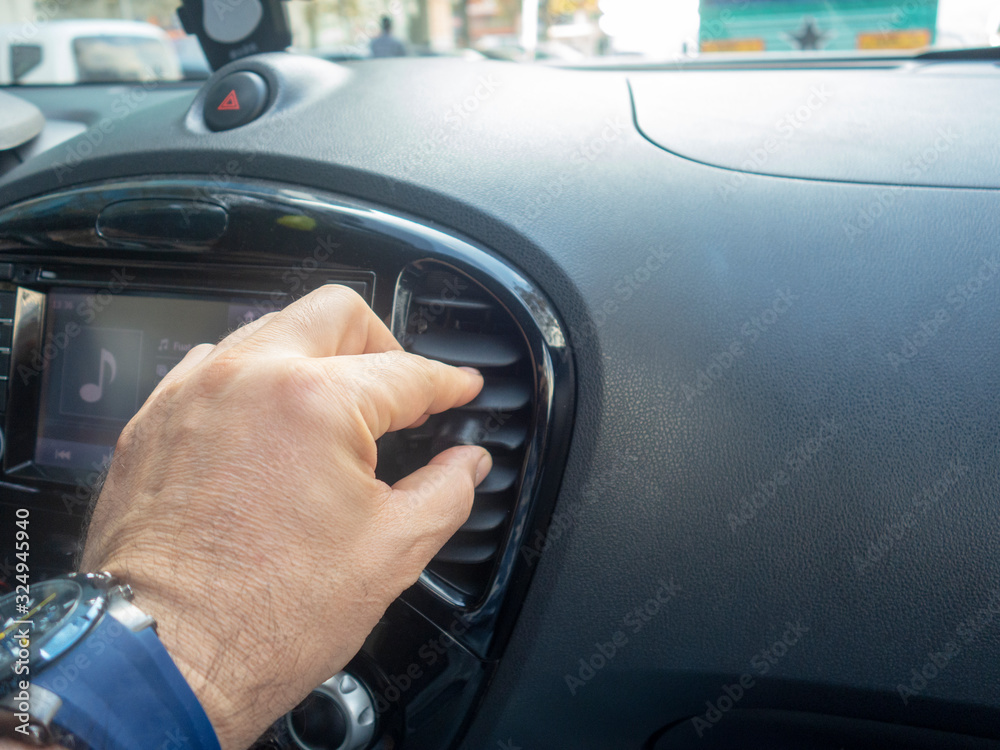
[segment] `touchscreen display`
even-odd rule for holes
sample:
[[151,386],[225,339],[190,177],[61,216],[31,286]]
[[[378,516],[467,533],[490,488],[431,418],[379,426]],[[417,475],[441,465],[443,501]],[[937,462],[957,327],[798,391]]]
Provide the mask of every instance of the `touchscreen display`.
[[99,294],[76,290],[53,290],[48,293],[45,341],[53,342],[42,379],[35,462],[40,465],[90,472],[105,468],[121,430],[168,371],[197,343],[215,343],[235,328],[277,308],[273,305],[235,298],[204,298]]

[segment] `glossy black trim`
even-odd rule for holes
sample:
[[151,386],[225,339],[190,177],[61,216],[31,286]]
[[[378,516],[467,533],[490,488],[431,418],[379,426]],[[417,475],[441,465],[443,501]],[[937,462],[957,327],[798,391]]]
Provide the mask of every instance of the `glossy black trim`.
[[[526,577],[526,567],[532,560],[521,553],[529,531],[534,529],[539,515],[547,517],[557,489],[546,481],[545,467],[551,463],[562,464],[562,457],[553,456],[551,451],[560,447],[554,437],[566,434],[568,427],[563,420],[571,411],[564,399],[566,392],[556,388],[557,381],[571,377],[571,361],[566,352],[562,329],[554,313],[531,283],[516,271],[500,263],[482,265],[488,276],[472,275],[497,300],[515,320],[528,348],[534,374],[534,408],[525,459],[521,468],[520,489],[513,510],[506,542],[495,564],[492,587],[481,600],[473,602],[427,570],[420,576],[424,589],[407,592],[408,599],[424,611],[433,611],[439,624],[449,629],[468,647],[482,657],[496,655],[498,649],[492,648],[496,625],[505,603],[508,588],[513,581]],[[406,271],[416,265],[426,265],[419,261],[404,269],[399,276],[392,320],[396,338],[404,336],[409,290],[405,287]],[[445,269],[463,270],[457,262],[437,262]],[[533,317],[526,319],[525,312],[534,312]]]
[[106,239],[128,241],[138,239],[157,241],[185,240],[192,241],[212,241],[222,236],[228,225],[228,214],[223,207],[205,201],[127,200],[110,204],[103,209],[96,219],[97,234]]
[[33,459],[35,449],[34,434],[16,427],[23,424],[34,424],[37,418],[37,406],[40,396],[41,373],[34,365],[35,358],[40,355],[44,323],[45,294],[23,287],[18,289],[17,294],[11,357],[12,364],[9,382],[10,401],[5,420],[6,449],[3,458],[4,476],[15,477],[24,476]]

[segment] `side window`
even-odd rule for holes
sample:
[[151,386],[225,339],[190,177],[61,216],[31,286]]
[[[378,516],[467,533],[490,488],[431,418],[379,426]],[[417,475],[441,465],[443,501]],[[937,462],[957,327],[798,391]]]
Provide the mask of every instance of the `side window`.
[[24,76],[40,64],[42,57],[42,49],[40,45],[28,44],[12,44],[10,47],[10,61],[12,82],[16,83]]

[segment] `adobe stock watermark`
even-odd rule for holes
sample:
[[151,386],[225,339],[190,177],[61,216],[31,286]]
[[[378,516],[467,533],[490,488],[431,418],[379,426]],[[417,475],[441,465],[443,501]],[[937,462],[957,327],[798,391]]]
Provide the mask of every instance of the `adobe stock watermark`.
[[[106,478],[117,447],[117,442],[104,459],[92,461],[87,468],[82,466],[75,479],[73,491],[66,490],[61,495],[61,502],[66,513],[72,515],[87,512],[93,502],[97,500]],[[128,433],[127,440],[134,445],[142,445],[145,441],[144,437],[150,426],[146,420],[129,421],[121,434]],[[77,554],[82,554],[82,544],[77,550]]]
[[[271,143],[287,134],[293,116],[287,111],[282,110],[271,113],[265,118],[260,118],[252,123],[235,157],[218,162],[207,174],[214,186],[199,184],[195,193],[210,203],[216,200],[215,188],[224,186],[233,179],[242,176],[258,157],[268,152]],[[186,221],[190,221],[190,209],[182,208],[182,214]]]
[[545,532],[536,530],[530,539],[526,539],[519,550],[522,557],[529,566],[535,564],[543,553],[562,540],[577,523],[579,515],[588,504],[601,501],[607,494],[620,491],[622,478],[634,476],[639,461],[638,457],[631,455],[622,455],[613,461],[614,467],[611,471],[601,475],[586,485],[580,495],[565,503],[560,503],[551,517],[549,525]]
[[436,127],[413,148],[407,154],[400,170],[401,175],[404,179],[409,177],[430,157],[434,155],[457,133],[463,129],[468,123],[493,96],[501,86],[501,82],[489,74],[478,76],[474,87],[465,94],[458,97],[443,113],[441,123]]
[[927,7],[925,3],[914,0],[907,0],[904,2],[893,5],[890,14],[881,18],[877,23],[873,24],[873,30],[882,38],[879,47],[887,49],[893,46],[893,33],[901,31],[910,32],[914,26],[922,26],[924,22],[920,20]]
[[126,290],[135,277],[124,268],[112,271],[110,281],[96,293],[89,295],[75,307],[74,312],[81,320],[68,322],[62,330],[51,333],[40,349],[35,350],[27,363],[22,362],[17,365],[17,374],[25,386],[40,374],[77,337],[112,303],[115,297]]
[[74,483],[74,492],[64,491],[61,495],[61,502],[66,513],[73,515],[85,512],[96,499],[106,477],[109,464],[96,460],[90,463],[89,471],[78,476]]
[[[437,296],[430,304],[414,305],[409,313],[404,330],[415,330],[417,335],[424,333],[433,323],[450,312],[452,308],[451,303],[461,300],[470,289],[469,281],[456,274],[447,276]],[[400,343],[404,346],[412,345],[413,335],[404,333]]]
[[773,301],[757,314],[751,317],[739,327],[740,336],[735,337],[726,347],[711,356],[708,362],[697,371],[693,385],[685,382],[681,384],[681,393],[689,403],[712,388],[715,383],[723,379],[736,363],[746,355],[749,349],[761,336],[769,331],[791,308],[801,295],[791,293],[790,289],[777,289]]
[[714,18],[702,14],[699,26],[698,35],[698,40],[692,40],[694,45],[693,49],[698,50],[700,45],[707,41],[730,39],[731,35],[730,25],[735,19],[738,23],[738,16],[733,13],[746,9],[749,5],[751,0],[736,0],[733,2],[724,4]]
[[911,498],[910,507],[888,524],[883,529],[867,546],[863,555],[855,554],[853,560],[856,571],[860,573],[870,566],[882,560],[896,544],[906,536],[932,508],[969,474],[971,468],[960,459],[952,459],[943,473]]
[[43,24],[51,20],[55,20],[68,4],[70,0],[37,0],[33,4],[33,8],[35,19],[23,22],[18,30],[13,32],[8,32],[7,38],[8,44],[27,44],[38,35],[40,28],[39,24]]
[[286,268],[280,276],[285,288],[275,288],[258,298],[252,298],[247,301],[255,312],[262,314],[278,311],[290,302],[289,296],[299,292],[306,293],[313,287],[314,275],[322,271],[325,275],[331,273],[331,268],[325,264],[333,258],[336,250],[340,248],[341,243],[333,241],[330,235],[316,237],[316,242],[311,252],[292,266]]
[[717,190],[721,199],[727,200],[745,184],[751,174],[760,171],[774,155],[782,151],[806,123],[810,121],[816,113],[824,107],[833,96],[826,84],[811,87],[802,104],[781,116],[773,125],[773,133],[766,136],[760,144],[748,151],[744,160],[739,166],[740,171],[733,171],[725,182]]
[[594,644],[594,650],[589,656],[581,657],[575,674],[567,672],[563,677],[570,693],[573,697],[602,670],[606,668],[629,642],[629,633],[634,636],[640,633],[683,589],[672,579],[668,582],[660,578],[658,587],[649,599],[627,612],[621,621],[621,627],[613,632],[607,641],[600,641]]
[[410,690],[414,688],[425,676],[426,670],[445,658],[448,650],[458,643],[457,639],[467,632],[471,624],[470,617],[464,613],[455,612],[446,631],[427,640],[417,650],[418,659],[410,663],[404,670],[387,676],[386,680],[388,684],[374,694],[374,707],[377,714],[384,714]]
[[[594,308],[593,317],[587,320],[585,324],[572,326],[569,330],[570,338],[575,350],[586,341],[596,341],[602,329],[614,318],[629,307],[629,303],[641,289],[645,287],[663,269],[674,253],[660,245],[650,249],[643,258],[630,269],[619,275],[609,284],[610,290]],[[561,356],[568,359],[573,355],[568,346],[562,350]]]
[[744,672],[735,682],[723,685],[717,698],[705,700],[706,711],[690,720],[697,737],[702,738],[706,732],[717,726],[727,713],[737,706],[757,684],[757,678],[766,676],[781,661],[810,629],[797,620],[794,622],[786,621],[786,628],[778,638],[769,645],[752,656],[750,660],[751,671]]
[[159,87],[160,83],[156,71],[146,66],[147,80],[137,83],[117,95],[110,105],[111,116],[103,117],[82,133],[71,140],[64,148],[64,156],[51,167],[60,185],[85,159],[89,158],[104,141],[115,132],[120,122],[126,118],[144,103],[149,93]]
[[[853,218],[842,223],[842,228],[846,236],[852,242],[869,230],[892,208],[906,189],[904,186],[895,185],[880,188],[873,199],[860,208]],[[931,170],[959,139],[958,134],[950,127],[937,128],[936,137],[932,143],[907,159],[901,166],[903,174],[911,181],[915,181]]]
[[783,488],[789,486],[796,475],[810,465],[826,444],[833,440],[841,431],[841,425],[833,418],[825,418],[820,420],[819,426],[814,436],[807,439],[786,454],[782,468],[776,470],[769,479],[758,482],[754,491],[738,500],[734,511],[727,514],[727,520],[731,531],[736,532],[758,516],[760,512],[769,506]]
[[623,304],[627,302],[661,270],[666,262],[673,256],[673,252],[661,245],[651,249],[635,267],[618,276],[611,284],[611,292],[596,308],[593,325],[598,329],[604,326],[608,320],[619,313],[622,309]]
[[76,648],[53,664],[47,677],[50,681],[51,689],[58,694],[64,694],[68,687],[91,669],[95,663],[94,658],[98,657],[126,632],[126,627],[113,617],[106,616],[106,624],[87,638]]
[[593,163],[622,138],[623,134],[631,128],[631,123],[623,116],[617,115],[605,119],[603,126],[598,130],[579,140],[568,156],[568,167],[544,185],[540,193],[533,197],[520,216],[520,222],[525,225],[535,222],[563,196],[569,188],[577,184],[585,172],[589,170]]
[[975,272],[967,280],[953,286],[946,292],[940,305],[931,310],[916,323],[910,331],[901,336],[899,348],[885,353],[889,363],[896,370],[912,361],[925,350],[928,346],[953,319],[954,314],[961,310],[978,296],[986,285],[996,279],[1000,268],[1000,255],[995,254],[990,258],[984,258]]
[[983,606],[959,622],[951,635],[938,649],[927,652],[927,659],[920,665],[911,669],[906,680],[897,683],[897,692],[904,705],[908,705],[910,700],[922,694],[935,679],[950,666],[966,647],[974,643],[986,629],[990,627],[1000,613],[1000,589],[994,589]]

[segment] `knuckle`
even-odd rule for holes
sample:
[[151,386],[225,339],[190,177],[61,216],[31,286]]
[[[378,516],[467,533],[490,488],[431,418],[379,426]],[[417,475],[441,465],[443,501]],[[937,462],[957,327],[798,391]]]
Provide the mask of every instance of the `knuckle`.
[[245,366],[244,362],[238,354],[234,354],[229,351],[223,351],[211,359],[205,362],[203,367],[198,371],[197,376],[198,389],[202,395],[211,395],[226,393],[239,378]]
[[433,389],[436,383],[435,373],[442,364],[413,355],[407,355],[407,362],[414,376],[419,379],[420,384],[423,388],[428,390]]
[[397,351],[386,352],[387,360],[395,370],[404,375],[408,383],[415,384],[422,393],[432,392],[436,386],[435,371],[439,364],[418,355],[399,350]]
[[315,297],[317,304],[339,306],[344,308],[353,315],[368,311],[367,305],[357,292],[345,286],[338,284],[325,284],[306,297]]
[[215,348],[215,345],[208,343],[203,343],[193,346],[184,357],[186,359],[190,357],[201,356],[206,356],[212,352]]
[[116,443],[114,453],[116,457],[121,457],[129,453],[131,448],[136,443],[137,433],[136,420],[134,417],[123,429],[119,435]]
[[233,331],[222,340],[238,333],[244,336],[250,336],[258,330],[271,322],[277,315],[277,311],[267,313],[256,318],[242,323]]
[[369,308],[362,298],[354,291],[345,286],[328,284],[318,288],[301,298],[281,312],[282,319],[301,333],[308,333],[318,321],[334,318],[347,326],[360,324],[360,319],[369,312]]

